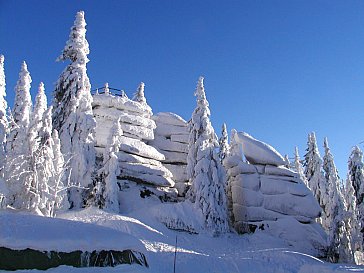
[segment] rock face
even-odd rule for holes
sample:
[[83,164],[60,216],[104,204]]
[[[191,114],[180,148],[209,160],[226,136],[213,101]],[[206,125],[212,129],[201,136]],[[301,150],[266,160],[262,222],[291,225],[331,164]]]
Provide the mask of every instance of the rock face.
[[0,247],[0,270],[11,270],[32,269],[45,270],[63,265],[77,267],[114,267],[121,264],[137,264],[148,267],[148,265],[144,254],[131,250],[117,251],[113,250],[91,251],[93,252],[85,251],[59,252],[60,251],[42,251],[31,249],[15,250],[8,248]]
[[121,170],[119,177],[124,180],[129,180],[150,186],[159,187],[173,187],[175,183],[172,178],[172,174],[160,161],[165,160],[165,156],[155,148],[147,144],[147,141],[154,141],[154,129],[156,129],[155,121],[151,119],[152,112],[150,107],[146,104],[139,103],[131,100],[124,96],[116,96],[110,94],[96,94],[93,98],[93,112],[97,123],[96,128],[96,149],[99,155],[102,155],[107,140],[114,122],[120,118],[121,126],[123,131],[122,142],[118,156]]
[[[257,229],[269,229],[272,234],[292,234],[292,224],[298,228],[296,229],[307,233],[307,238],[313,247],[321,246],[324,248],[325,241],[321,227],[315,224],[315,218],[319,217],[321,213],[321,209],[317,201],[310,190],[305,186],[304,182],[300,179],[298,174],[282,166],[285,162],[274,148],[266,144],[255,139],[244,133],[237,133],[236,141],[242,144],[244,155],[250,163],[245,162],[238,156],[234,155],[227,157],[224,161],[224,165],[227,170],[229,209],[235,229],[240,233],[253,232]],[[290,226],[286,225],[290,222]]]
[[172,173],[175,183],[175,188],[177,189],[180,196],[184,195],[187,183],[187,176],[186,169],[187,163],[188,145],[189,133],[187,123],[184,119],[174,113],[166,112],[155,114],[152,118],[156,124],[156,128],[154,132],[155,136],[154,140],[147,141],[149,142],[147,143],[154,147],[166,157],[162,160],[163,166],[167,168]]

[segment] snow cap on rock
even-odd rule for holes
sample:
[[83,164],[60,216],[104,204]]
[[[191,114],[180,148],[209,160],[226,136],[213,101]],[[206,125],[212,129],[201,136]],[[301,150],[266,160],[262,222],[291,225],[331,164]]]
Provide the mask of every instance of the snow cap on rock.
[[235,140],[242,144],[243,151],[244,155],[248,161],[252,164],[272,165],[277,166],[282,166],[286,164],[284,159],[279,152],[275,150],[272,146],[256,139],[244,132],[239,132],[235,134]]

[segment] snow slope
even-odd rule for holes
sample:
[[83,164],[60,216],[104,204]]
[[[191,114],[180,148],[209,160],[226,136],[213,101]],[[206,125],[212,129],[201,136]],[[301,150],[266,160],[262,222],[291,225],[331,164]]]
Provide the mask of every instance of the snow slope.
[[[145,272],[156,273],[173,272],[174,251],[177,238],[176,272],[228,272],[237,273],[254,272],[305,273],[322,272],[326,273],[333,272],[364,272],[364,267],[326,263],[303,252],[297,252],[300,242],[293,246],[281,239],[259,231],[251,235],[238,235],[233,232],[220,237],[213,238],[208,234],[203,233],[197,234],[192,234],[170,230],[156,220],[162,211],[170,210],[171,204],[163,204],[150,200],[138,209],[123,215],[112,214],[93,208],[77,211],[68,211],[58,217],[74,221],[74,224],[81,222],[87,223],[94,228],[95,232],[100,229],[107,229],[109,234],[116,232],[123,234],[127,233],[132,236],[138,238],[144,245],[146,250],[143,251],[150,267],[146,268],[136,265],[123,265],[113,268],[75,268],[63,266],[54,269],[50,269],[46,272]],[[185,218],[193,217],[187,208]],[[190,219],[190,223],[199,223],[199,219]],[[18,272],[39,272],[35,270],[23,270]],[[56,223],[62,222],[62,219],[54,219]],[[57,230],[61,236],[65,236],[61,230]],[[180,204],[179,216],[183,215]],[[19,224],[24,223],[21,215]],[[11,221],[17,221],[14,216]],[[67,240],[62,243],[67,244]]]

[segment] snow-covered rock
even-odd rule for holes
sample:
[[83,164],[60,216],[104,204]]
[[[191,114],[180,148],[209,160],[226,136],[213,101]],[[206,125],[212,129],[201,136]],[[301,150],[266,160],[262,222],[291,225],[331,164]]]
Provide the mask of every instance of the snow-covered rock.
[[[94,96],[93,111],[97,123],[96,130],[96,149],[99,155],[103,154],[104,147],[106,147],[108,137],[115,121],[119,120],[123,135],[120,137],[121,143],[117,154],[119,162],[120,171],[119,178],[153,186],[160,187],[173,187],[175,183],[172,179],[172,174],[167,168],[162,165],[161,161],[165,160],[165,156],[154,147],[146,143],[147,140],[154,141],[154,130],[156,127],[156,123],[151,117],[152,112],[145,99],[140,102],[134,101],[129,99],[125,96],[120,97],[109,94],[98,94]],[[176,146],[177,148],[184,149],[181,143],[174,145],[165,141],[164,144],[171,147]]]
[[235,141],[241,143],[244,155],[249,162],[253,164],[271,165],[278,166],[282,166],[286,164],[284,158],[270,145],[258,140],[254,138],[248,134],[243,132],[238,132],[235,136]]
[[[321,208],[312,193],[300,178],[298,174],[282,166],[279,153],[272,147],[268,145],[258,141],[243,133],[238,133],[238,140],[243,146],[244,155],[250,163],[243,162],[243,159],[233,155],[224,159],[224,165],[227,171],[229,207],[230,212],[233,216],[234,226],[237,231],[242,233],[254,231],[258,229],[268,229],[272,232],[279,230],[285,233],[291,233],[291,227],[282,223],[292,222],[296,226],[300,226],[300,230],[307,232],[307,236],[312,239],[311,248],[315,244],[324,247],[324,239],[322,236],[322,229],[317,230],[317,226],[313,227],[316,218],[320,216],[321,212]],[[288,236],[291,240],[293,236]]]
[[185,127],[187,122],[181,117],[179,115],[169,112],[161,112],[152,116],[152,119],[157,122],[160,123],[177,126]]
[[154,132],[155,138],[147,143],[154,147],[165,156],[163,163],[172,173],[174,181],[177,182],[175,186],[181,196],[185,193],[187,178],[186,167],[187,161],[189,132],[187,122],[182,118],[174,113],[166,112],[162,112],[151,117],[156,123],[156,128]]

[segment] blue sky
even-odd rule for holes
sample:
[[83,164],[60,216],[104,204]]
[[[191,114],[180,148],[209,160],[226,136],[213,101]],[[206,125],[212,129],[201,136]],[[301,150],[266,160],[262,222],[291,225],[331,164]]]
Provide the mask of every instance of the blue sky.
[[33,97],[41,80],[45,83],[49,99],[55,82],[66,64],[55,62],[66,42],[77,11],[84,9],[87,23],[87,36],[90,46],[88,73],[93,88],[99,87],[108,81],[111,87],[124,89],[130,97],[141,80],[146,84],[146,97],[154,112],[173,111],[188,120],[196,104],[193,94],[199,75],[205,76],[205,88],[210,105],[212,122],[218,135],[222,123],[226,122],[229,130],[235,128],[239,131],[245,131],[272,145],[283,154],[293,155],[294,146],[298,146],[303,157],[308,133],[315,130],[322,152],[323,138],[327,136],[341,176],[346,176],[346,162],[352,146],[364,140],[363,118],[364,114],[364,1],[311,1],[307,0],[283,1],[172,1],[168,0],[148,1],[144,0],[102,1],[12,1],[0,0],[0,53],[4,54],[9,105],[13,106],[13,92],[22,60],[26,60],[33,79],[32,92]]

